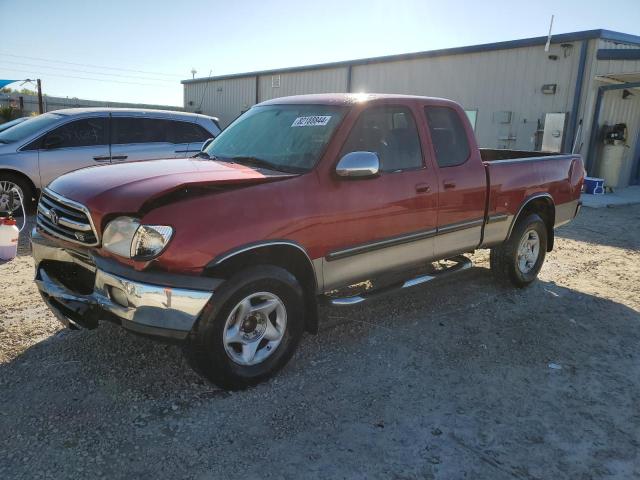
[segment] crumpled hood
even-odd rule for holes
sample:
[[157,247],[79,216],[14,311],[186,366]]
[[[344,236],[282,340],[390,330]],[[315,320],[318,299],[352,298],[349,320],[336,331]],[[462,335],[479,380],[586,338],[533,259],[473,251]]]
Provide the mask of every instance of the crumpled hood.
[[85,205],[91,212],[95,223],[99,225],[104,216],[111,213],[136,213],[149,203],[178,190],[228,186],[250,185],[293,176],[289,174],[253,168],[237,164],[193,158],[133,162],[80,169],[57,178],[47,188],[67,198]]

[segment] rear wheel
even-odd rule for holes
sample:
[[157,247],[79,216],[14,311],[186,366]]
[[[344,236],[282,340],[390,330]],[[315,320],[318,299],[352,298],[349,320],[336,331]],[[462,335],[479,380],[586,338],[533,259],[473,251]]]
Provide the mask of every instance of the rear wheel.
[[517,222],[509,239],[502,244],[492,249],[490,259],[491,269],[494,275],[501,283],[510,284],[520,288],[526,287],[536,279],[544,261],[547,248],[547,231],[545,223],[539,215],[531,214]]
[[304,312],[303,291],[295,277],[283,268],[272,266],[260,266],[247,269],[230,278],[215,295],[211,303],[205,310],[189,342],[188,353],[197,370],[216,384],[226,389],[241,389],[260,383],[275,374],[292,356],[304,330]]
[[28,181],[18,175],[11,173],[0,173],[0,212],[8,212],[14,214],[21,213],[20,202],[21,197],[23,200],[25,209],[28,211],[32,203],[32,198],[34,193]]

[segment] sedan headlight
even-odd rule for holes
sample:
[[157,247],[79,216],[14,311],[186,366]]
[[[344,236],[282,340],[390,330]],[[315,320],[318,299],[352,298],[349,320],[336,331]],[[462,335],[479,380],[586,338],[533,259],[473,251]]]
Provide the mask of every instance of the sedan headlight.
[[109,223],[105,229],[103,235],[102,244],[105,249],[115,254],[123,257],[144,260],[149,260],[159,255],[164,249],[170,240],[173,234],[173,228],[169,226],[155,225],[141,225],[138,219],[131,217],[118,217]]

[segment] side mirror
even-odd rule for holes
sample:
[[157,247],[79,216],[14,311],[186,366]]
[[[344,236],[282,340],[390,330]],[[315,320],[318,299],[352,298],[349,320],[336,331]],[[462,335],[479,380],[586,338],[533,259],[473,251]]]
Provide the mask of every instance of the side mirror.
[[214,139],[213,136],[212,138],[207,138],[209,139],[205,140],[203,144],[202,143],[201,151],[204,151],[211,143]]
[[373,152],[359,151],[351,152],[343,156],[336,167],[336,174],[341,177],[358,178],[372,178],[378,176],[380,168],[380,163],[377,154]]
[[45,149],[51,149],[56,148],[62,144],[63,142],[63,138],[61,135],[55,134],[51,134],[53,135],[49,135],[45,138],[44,145],[43,145]]

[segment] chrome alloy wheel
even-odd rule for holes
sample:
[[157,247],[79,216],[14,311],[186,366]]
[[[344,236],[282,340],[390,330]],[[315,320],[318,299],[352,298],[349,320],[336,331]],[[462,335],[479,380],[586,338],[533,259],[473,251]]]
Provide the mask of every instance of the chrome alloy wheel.
[[237,364],[247,366],[255,365],[261,363],[274,353],[281,341],[286,329],[287,317],[285,305],[280,298],[270,292],[258,292],[247,296],[234,307],[226,321],[223,334],[223,341],[226,353]]
[[538,259],[540,251],[540,239],[538,233],[534,230],[528,230],[523,236],[520,242],[517,253],[517,264],[520,271],[524,274],[529,273],[534,267]]
[[10,181],[0,181],[0,211],[5,211],[12,212],[20,208],[20,198],[24,198],[24,193],[18,185]]

